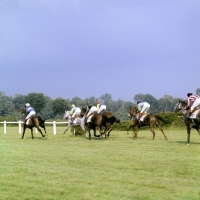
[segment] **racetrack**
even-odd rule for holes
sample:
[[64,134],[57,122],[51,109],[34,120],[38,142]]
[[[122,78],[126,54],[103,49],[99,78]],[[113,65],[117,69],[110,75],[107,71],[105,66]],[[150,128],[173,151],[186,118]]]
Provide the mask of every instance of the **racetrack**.
[[42,138],[40,134],[34,134],[35,140],[31,139],[30,130],[27,130],[23,140],[22,141],[17,127],[8,127],[7,134],[3,134],[3,129],[1,126],[0,133],[0,149],[1,169],[0,186],[0,199],[64,199],[100,199],[98,200],[134,199],[198,199],[200,195],[199,185],[200,169],[199,171],[200,161],[200,138],[197,132],[192,129],[191,138],[191,143],[188,147],[186,144],[186,130],[165,131],[169,141],[166,141],[160,131],[156,128],[156,133],[155,140],[152,142],[152,133],[148,130],[141,130],[136,140],[132,140],[132,134],[127,135],[125,131],[112,131],[109,139],[95,138],[93,136],[91,141],[87,140],[84,136],[73,137],[69,130],[65,135],[61,135],[65,127],[58,128],[57,135],[53,135],[51,126],[46,128],[49,134],[48,138]]

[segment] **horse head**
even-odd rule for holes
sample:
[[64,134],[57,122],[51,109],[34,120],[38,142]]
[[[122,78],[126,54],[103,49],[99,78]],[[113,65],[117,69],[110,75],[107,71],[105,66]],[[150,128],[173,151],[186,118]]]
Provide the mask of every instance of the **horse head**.
[[183,109],[186,105],[187,104],[186,101],[180,100],[180,98],[178,102],[175,106],[174,111],[177,112]]
[[65,111],[63,118],[64,119],[69,117],[70,115],[70,111]]
[[139,110],[135,107],[130,107],[129,114],[129,119],[131,119],[136,116],[136,115],[138,111]]
[[88,110],[84,108],[82,108],[81,111],[80,116],[81,118],[87,114],[88,112]]
[[26,114],[26,108],[24,107],[23,106],[20,110],[21,115],[22,113]]

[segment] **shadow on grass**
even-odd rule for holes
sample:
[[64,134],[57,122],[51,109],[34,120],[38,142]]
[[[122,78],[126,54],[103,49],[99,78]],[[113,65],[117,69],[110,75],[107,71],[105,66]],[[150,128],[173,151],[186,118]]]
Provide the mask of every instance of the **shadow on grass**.
[[[187,141],[173,141],[181,144],[187,144]],[[200,144],[200,142],[194,142],[190,141],[190,144]]]

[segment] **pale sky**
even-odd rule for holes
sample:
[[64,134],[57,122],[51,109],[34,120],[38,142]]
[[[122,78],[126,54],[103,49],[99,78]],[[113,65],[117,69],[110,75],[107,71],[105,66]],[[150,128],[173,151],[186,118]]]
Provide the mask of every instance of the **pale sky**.
[[67,99],[71,99],[76,96],[82,99],[88,98],[92,96],[99,97],[104,94],[111,94],[113,100],[133,101],[134,94],[150,94],[158,99],[165,95],[169,95],[175,98],[185,98],[188,92],[196,93],[196,88],[200,88],[200,0],[74,0],[0,0],[0,90],[10,97],[19,94],[27,95],[32,92],[41,93],[54,99],[60,97]]

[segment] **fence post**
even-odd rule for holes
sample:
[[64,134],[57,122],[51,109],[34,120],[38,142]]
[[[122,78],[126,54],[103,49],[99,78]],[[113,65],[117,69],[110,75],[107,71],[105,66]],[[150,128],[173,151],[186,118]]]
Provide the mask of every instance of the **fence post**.
[[57,122],[53,121],[53,132],[55,136],[56,134],[56,123]]
[[6,134],[6,121],[4,121],[4,134]]
[[21,134],[21,122],[20,120],[18,124],[19,126],[19,134]]

